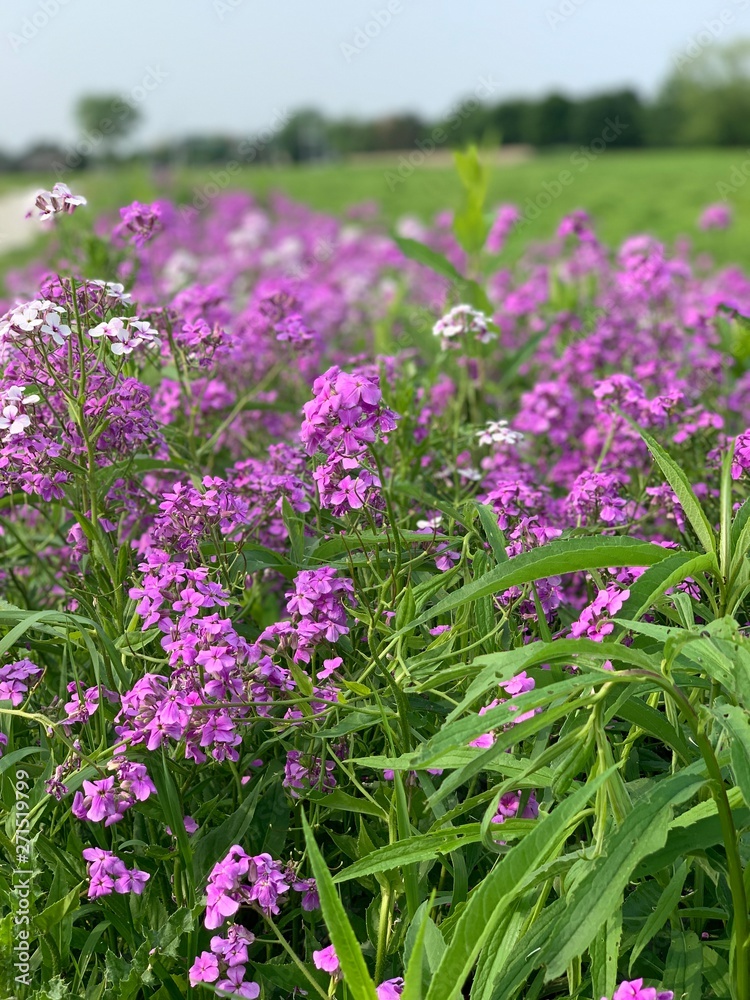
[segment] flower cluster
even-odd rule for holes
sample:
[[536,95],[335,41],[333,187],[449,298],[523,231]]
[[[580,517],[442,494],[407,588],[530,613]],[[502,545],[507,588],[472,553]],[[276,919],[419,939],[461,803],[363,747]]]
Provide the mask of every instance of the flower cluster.
[[238,845],[234,845],[223,859],[214,866],[209,876],[207,888],[207,906],[204,921],[207,930],[221,927],[227,919],[235,915],[241,905],[255,905],[265,915],[276,915],[280,912],[279,899],[291,889],[303,895],[303,908],[316,909],[319,904],[314,884],[311,880],[299,880],[290,866],[284,866],[266,853],[251,857]]
[[147,800],[151,794],[156,794],[156,788],[148,773],[145,765],[131,762],[121,758],[113,758],[109,766],[116,774],[95,781],[83,780],[83,794],[79,791],[75,793],[71,810],[76,819],[98,822],[104,821],[105,828],[123,819],[125,812],[137,801],[142,802]]
[[143,321],[133,317],[115,317],[88,330],[88,335],[93,339],[104,338],[109,344],[111,353],[116,356],[127,356],[139,347],[154,348],[160,348],[160,337],[151,327],[148,321]]
[[87,204],[86,198],[80,195],[74,195],[66,184],[59,182],[53,186],[52,191],[41,190],[36,194],[34,206],[27,214],[27,219],[35,214],[39,221],[46,221],[59,213],[72,214],[79,207]]
[[731,225],[733,217],[731,207],[725,202],[719,202],[708,205],[701,213],[698,224],[700,229],[704,230],[710,230],[714,229],[721,230],[727,229]]
[[194,987],[200,983],[214,984],[216,989],[223,994],[229,994],[253,1000],[259,996],[260,986],[256,983],[245,978],[247,974],[248,948],[255,942],[255,935],[240,925],[235,924],[230,927],[225,938],[218,935],[212,937],[210,943],[211,951],[203,951],[195,960],[189,971],[190,984]]
[[[535,688],[536,683],[533,677],[529,677],[525,670],[508,681],[501,684],[501,689],[511,698],[521,695]],[[481,708],[478,714],[482,716],[492,709],[505,704],[508,711],[514,713],[518,713],[518,706],[504,698],[497,698]],[[484,749],[491,747],[495,741],[495,732],[488,732],[471,741],[468,746]],[[533,717],[537,710],[532,710],[514,715],[504,728],[508,728],[521,723]]]
[[441,346],[444,350],[466,348],[467,341],[473,339],[482,344],[487,344],[498,338],[497,334],[489,329],[491,321],[484,313],[464,304],[455,307],[434,324],[433,335],[440,338]]
[[42,673],[41,667],[27,659],[21,659],[0,667],[0,701],[10,701],[13,707],[21,705],[27,696],[29,688]]
[[[663,991],[653,987],[647,987],[643,985],[643,979],[639,978],[631,981],[623,981],[615,991],[612,1000],[673,1000],[674,995],[673,991],[669,990]],[[605,996],[600,1000],[609,1000]]]
[[614,623],[612,619],[622,608],[631,593],[628,589],[623,590],[614,585],[609,585],[606,589],[598,591],[597,595],[593,602],[585,607],[577,620],[571,626],[571,635],[577,638],[584,637],[597,642],[603,642],[606,636],[610,635],[614,629]]
[[120,209],[121,222],[115,229],[115,236],[121,236],[130,235],[133,243],[137,248],[142,248],[163,228],[162,215],[162,207],[158,202],[150,205],[134,201],[133,203]]
[[397,415],[384,405],[378,374],[345,373],[334,365],[313,383],[314,398],[303,405],[304,416],[300,436],[308,454],[323,453],[326,459],[316,467],[313,475],[317,485],[321,506],[330,508],[339,516],[348,510],[356,510],[376,502],[380,480],[376,473],[362,465],[364,455],[379,436],[385,436],[396,427]]
[[293,799],[299,798],[301,792],[312,790],[325,791],[332,791],[337,784],[333,772],[336,763],[332,760],[323,761],[319,758],[311,756],[304,756],[300,751],[292,750],[287,752],[283,785],[288,788]]
[[93,899],[114,893],[141,895],[151,875],[136,868],[128,869],[123,862],[113,852],[98,848],[85,848],[82,853],[87,863],[87,872],[89,879],[88,898]]
[[[203,490],[179,481],[165,494],[159,505],[160,514],[155,518],[152,534],[155,544],[161,549],[181,553],[195,552],[201,542],[210,540],[214,532],[219,536],[231,536],[242,530],[249,522],[249,506],[236,488],[220,478],[207,476],[202,479]],[[211,606],[203,602],[196,607]]]

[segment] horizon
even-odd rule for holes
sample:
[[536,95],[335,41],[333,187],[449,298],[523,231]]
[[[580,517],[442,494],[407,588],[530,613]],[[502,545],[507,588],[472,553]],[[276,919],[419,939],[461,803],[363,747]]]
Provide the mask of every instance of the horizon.
[[[612,90],[632,89],[645,99],[652,98],[679,60],[689,60],[715,42],[723,44],[750,33],[750,0],[683,0],[679,18],[642,0],[635,0],[624,10],[617,0],[530,0],[521,8],[501,10],[484,0],[465,0],[460,10],[446,0],[436,0],[426,13],[426,0],[330,0],[325,16],[299,2],[294,3],[294,33],[289,33],[289,6],[258,9],[247,0],[194,0],[188,17],[178,0],[163,0],[157,9],[147,0],[114,0],[105,9],[91,0],[19,0],[0,14],[0,39],[4,39],[7,58],[0,63],[0,81],[6,93],[18,92],[19,79],[26,90],[24,101],[5,101],[0,149],[14,155],[42,142],[66,145],[81,135],[74,118],[75,102],[85,95],[116,95],[135,104],[144,119],[132,136],[140,149],[194,135],[254,136],[276,116],[313,108],[329,119],[354,118],[367,121],[406,113],[434,121],[469,97],[482,79],[493,81],[488,103],[538,98],[555,91],[574,98]],[[113,58],[106,38],[118,38],[117,52],[128,58]],[[461,50],[463,38],[472,38],[471,50]]]

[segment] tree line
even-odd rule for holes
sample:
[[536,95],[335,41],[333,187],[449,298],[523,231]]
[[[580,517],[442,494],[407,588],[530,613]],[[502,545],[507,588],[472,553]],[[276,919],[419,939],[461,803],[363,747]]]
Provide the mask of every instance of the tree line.
[[328,117],[316,109],[301,109],[291,115],[277,114],[264,131],[252,136],[198,135],[153,145],[147,149],[125,152],[124,141],[139,123],[140,111],[117,96],[89,96],[78,102],[77,115],[80,131],[76,139],[64,147],[42,142],[20,157],[0,156],[0,169],[49,169],[49,163],[72,170],[114,160],[141,160],[157,165],[203,165],[234,161],[243,164],[336,160],[359,154],[400,151],[418,148],[433,134],[442,134],[445,147],[523,145],[542,150],[587,145],[599,137],[608,121],[619,125],[612,147],[750,146],[750,40],[703,48],[693,55],[678,57],[668,78],[655,96],[648,98],[627,87],[579,98],[558,91],[537,99],[519,98],[492,103],[474,98],[465,100],[435,121],[412,113],[393,114],[372,120]]

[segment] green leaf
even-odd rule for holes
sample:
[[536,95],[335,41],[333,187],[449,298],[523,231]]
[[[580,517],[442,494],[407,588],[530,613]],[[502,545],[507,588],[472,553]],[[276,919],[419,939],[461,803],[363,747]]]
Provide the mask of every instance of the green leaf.
[[310,793],[308,797],[320,806],[330,810],[338,810],[374,816],[387,821],[387,813],[378,803],[371,799],[354,796],[338,788],[328,792]]
[[[401,1000],[422,1000],[423,992],[422,988],[423,968],[423,947],[427,924],[432,922],[429,915],[429,908],[425,906],[411,952],[406,962],[406,970]],[[415,925],[414,920],[409,929],[410,933]]]
[[56,926],[69,914],[80,906],[80,895],[83,883],[79,883],[62,898],[53,903],[34,918],[34,922],[41,932],[45,932]]
[[706,553],[716,555],[716,535],[684,471],[655,439],[630,418],[624,417],[644,441],[667,481],[679,500],[686,518],[693,528]]
[[464,300],[468,299],[470,304],[490,315],[494,310],[483,288],[476,282],[463,276],[447,258],[419,241],[394,235],[393,239],[399,247],[404,255],[449,280],[455,287],[456,291]]
[[192,880],[192,848],[184,824],[184,813],[177,787],[170,772],[166,752],[162,747],[162,766],[161,770],[157,767],[153,768],[152,775],[159,797],[159,804],[163,809],[165,818],[177,841],[179,852],[188,877]]
[[580,822],[581,812],[595,793],[610,776],[612,771],[607,771],[571,795],[548,816],[535,822],[534,830],[504,855],[490,874],[473,890],[456,924],[450,941],[436,973],[432,979],[426,1000],[457,1000],[464,984],[481,950],[496,928],[509,904],[526,890],[534,878],[537,869],[558,852],[570,833]]
[[534,904],[534,893],[530,892],[513,903],[480,954],[473,980],[470,996],[472,1000],[492,1000],[494,987],[517,943],[523,925]]
[[359,943],[357,940],[326,864],[316,842],[303,811],[301,817],[305,840],[312,870],[317,883],[323,917],[341,966],[345,982],[355,1000],[377,1000],[375,986],[366,966]]
[[18,749],[0,758],[0,775],[7,769],[11,768],[19,761],[32,754],[38,754],[45,760],[49,755],[49,751],[36,746],[31,746]]
[[601,926],[617,908],[634,869],[641,860],[663,847],[666,841],[668,825],[675,807],[695,795],[704,782],[704,777],[683,771],[659,783],[638,803],[638,807],[628,814],[616,832],[607,838],[604,854],[594,860],[585,874],[566,897],[551,932],[549,942],[535,961],[547,967],[546,980],[563,975],[570,961],[583,953]]
[[736,782],[740,789],[746,805],[750,806],[750,724],[747,712],[736,706],[721,704],[710,710],[726,731],[730,738],[730,749],[732,769]]
[[[420,906],[408,929],[404,947],[404,963],[407,968],[404,991],[401,1000],[407,996],[406,986],[410,984],[414,996],[421,999],[425,982],[437,969],[445,951],[446,945],[442,934],[430,917],[433,902],[432,898]],[[412,983],[409,979],[409,972],[413,967]]]
[[694,932],[673,931],[672,942],[668,953],[662,981],[663,988],[674,991],[675,996],[681,1000],[702,1000],[702,973],[703,955],[700,941]]
[[460,282],[465,280],[463,276],[448,259],[428,246],[416,240],[404,237],[394,236],[394,241],[405,256],[427,267],[436,273],[453,281]]
[[493,508],[488,504],[477,503],[476,506],[485,536],[491,547],[497,563],[503,563],[508,561],[508,556],[506,550],[506,539],[498,524],[498,518]]
[[668,557],[669,551],[660,546],[626,537],[598,537],[594,538],[575,538],[552,542],[516,556],[477,580],[471,582],[441,601],[408,626],[409,630],[478,598],[495,594],[509,588],[549,577],[588,569],[642,566],[650,566]]
[[646,946],[661,929],[677,906],[679,902],[688,872],[688,862],[683,862],[676,870],[660,897],[658,904],[649,916],[639,932],[631,953],[629,967],[631,971],[638,957]]
[[703,958],[703,975],[718,1000],[730,1000],[731,994],[731,975],[727,961],[707,945],[702,946]]
[[289,536],[290,553],[292,561],[297,565],[302,565],[304,560],[305,542],[305,521],[293,508],[285,496],[282,500],[282,517]]
[[416,602],[411,585],[407,585],[406,589],[402,593],[398,602],[394,623],[396,630],[401,629],[414,619],[417,611]]
[[688,577],[692,577],[709,569],[714,561],[710,554],[702,554],[694,552],[677,552],[649,568],[630,586],[630,595],[619,614],[622,618],[637,619],[652,607],[654,603],[665,591],[674,587]]
[[239,806],[236,811],[216,827],[203,834],[198,833],[192,838],[193,856],[193,869],[196,885],[201,885],[215,863],[225,856],[230,847],[240,843],[252,821],[263,783],[259,780],[253,789]]
[[607,920],[599,929],[589,949],[591,960],[591,971],[594,996],[611,996],[616,988],[619,950],[622,936],[622,899],[620,903]]
[[[396,841],[376,850],[337,874],[333,880],[336,884],[373,874],[389,871],[402,866],[433,859],[438,855],[448,854],[468,844],[479,842],[482,838],[479,822],[449,829],[428,832],[403,840]],[[509,820],[503,826],[503,832],[506,837],[530,832],[534,824],[532,820]]]

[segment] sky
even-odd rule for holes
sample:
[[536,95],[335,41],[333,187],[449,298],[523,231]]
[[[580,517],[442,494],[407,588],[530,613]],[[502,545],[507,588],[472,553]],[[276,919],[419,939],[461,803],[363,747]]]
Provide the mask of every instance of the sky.
[[493,102],[516,96],[537,96],[555,89],[575,95],[628,85],[645,95],[653,94],[677,59],[697,53],[713,39],[722,42],[750,34],[750,0],[280,0],[2,0],[0,11],[0,150],[18,151],[41,138],[74,144],[81,137],[72,109],[83,94],[113,94],[137,106],[143,119],[133,140],[141,145],[191,134],[229,134],[244,138],[275,127],[297,108],[314,106],[330,116],[374,117],[392,112],[413,111],[430,118],[449,111],[461,99],[476,95]]

